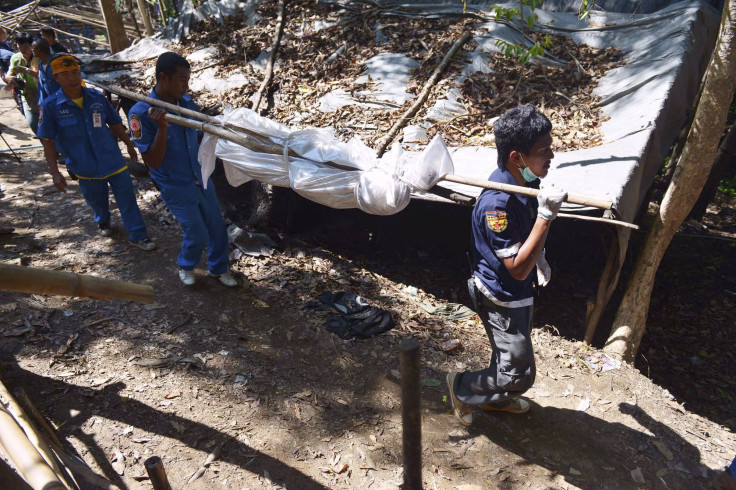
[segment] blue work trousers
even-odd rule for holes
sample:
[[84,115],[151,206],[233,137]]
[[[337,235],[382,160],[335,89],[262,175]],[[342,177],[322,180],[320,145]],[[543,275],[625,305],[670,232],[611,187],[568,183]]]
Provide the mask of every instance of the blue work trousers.
[[195,199],[190,200],[186,203],[174,202],[176,203],[166,202],[167,206],[179,223],[183,232],[182,248],[177,260],[178,266],[184,270],[193,270],[200,260],[204,248],[208,247],[208,270],[213,274],[221,275],[228,271],[228,239],[226,225],[220,209],[214,189],[210,182],[210,187],[206,190],[197,185]]
[[142,216],[138,207],[134,189],[129,171],[127,169],[122,172],[104,179],[97,180],[79,179],[80,189],[87,203],[93,209],[95,222],[99,224],[109,223],[110,219],[108,185],[112,190],[124,225],[131,241],[137,241],[146,238],[147,234]]

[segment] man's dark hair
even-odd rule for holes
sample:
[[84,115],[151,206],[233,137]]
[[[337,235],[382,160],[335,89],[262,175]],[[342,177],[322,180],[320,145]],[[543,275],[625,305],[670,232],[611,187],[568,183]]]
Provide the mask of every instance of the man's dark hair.
[[156,63],[155,74],[157,82],[160,78],[160,74],[162,73],[166,74],[169,78],[176,72],[178,67],[188,69],[190,68],[190,64],[185,58],[178,54],[173,52],[166,52],[160,55]]
[[515,150],[527,154],[540,138],[551,132],[552,126],[551,121],[533,105],[529,104],[510,109],[499,118],[493,125],[498,156],[497,162],[500,169],[504,169],[510,155],[511,151]]
[[56,38],[56,34],[53,28],[49,27],[43,27],[40,29],[41,35],[45,35],[53,37],[54,39]]
[[43,53],[49,55],[51,54],[51,50],[49,45],[47,41],[46,40],[41,38],[42,39],[37,39],[33,41],[32,46],[33,49],[37,49]]
[[24,32],[18,32],[15,36],[15,42],[17,45],[28,44],[30,45],[32,43],[33,39],[30,34],[28,34]]

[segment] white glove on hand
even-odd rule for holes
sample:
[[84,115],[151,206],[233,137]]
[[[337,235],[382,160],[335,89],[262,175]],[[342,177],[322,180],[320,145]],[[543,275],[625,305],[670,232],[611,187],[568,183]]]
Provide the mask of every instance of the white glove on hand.
[[551,278],[551,268],[546,259],[545,254],[545,250],[543,250],[538,260],[536,265],[537,269],[537,278],[539,286],[543,287],[547,285]]
[[553,184],[548,186],[539,188],[541,189],[537,197],[539,206],[538,207],[538,215],[544,219],[549,220],[555,219],[561,207],[562,203],[567,196],[567,192],[561,189],[556,187]]

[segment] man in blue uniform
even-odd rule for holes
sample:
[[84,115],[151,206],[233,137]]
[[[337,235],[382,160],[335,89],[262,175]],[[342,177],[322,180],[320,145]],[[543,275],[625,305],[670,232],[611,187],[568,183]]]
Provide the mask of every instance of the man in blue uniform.
[[43,39],[37,39],[32,44],[33,55],[38,59],[38,81],[39,93],[38,101],[41,105],[44,99],[57,91],[61,88],[54,78],[50,64],[52,54],[48,43]]
[[127,166],[113,134],[126,143],[132,161],[138,161],[135,147],[122,124],[122,120],[102,94],[93,89],[82,87],[81,70],[75,57],[64,54],[55,56],[50,62],[54,79],[62,86],[60,90],[46,98],[41,108],[38,135],[42,139],[45,157],[56,188],[62,191],[66,191],[66,181],[60,172],[57,164],[58,148],[66,157],[67,169],[78,177],[81,192],[94,213],[94,218],[103,236],[111,236],[108,184],[112,190],[131,244],[146,251],[155,249],[155,243],[148,238],[142,216],[136,202],[135,192]]
[[[454,413],[464,426],[472,424],[472,406],[479,406],[482,410],[526,413],[531,405],[519,396],[531,387],[535,378],[535,366],[531,335],[533,300],[533,276],[536,268],[540,286],[546,285],[550,277],[550,269],[544,257],[544,245],[551,225],[567,193],[552,186],[542,189],[536,199],[521,195],[486,189],[477,200],[472,214],[473,274],[468,284],[475,308],[482,320],[493,349],[490,366],[479,371],[448,374],[447,381]],[[539,179],[547,175],[553,156],[550,120],[533,106],[527,105],[510,109],[494,124],[499,166],[488,179],[493,182],[538,188]]]
[[[177,260],[179,278],[184,285],[191,286],[195,283],[194,269],[200,260],[204,248],[208,247],[208,276],[216,278],[227,287],[237,286],[237,280],[229,273],[228,240],[226,226],[220,210],[212,180],[207,181],[206,190],[203,184],[201,167],[198,160],[199,140],[202,134],[196,130],[168,122],[165,118],[167,111],[139,101],[129,110],[129,122],[134,141],[160,190],[163,200],[182,228],[183,238],[181,250]],[[174,52],[166,52],[158,58],[155,71],[157,82],[149,97],[192,110],[199,110],[187,93],[190,74],[190,65],[184,58]]]

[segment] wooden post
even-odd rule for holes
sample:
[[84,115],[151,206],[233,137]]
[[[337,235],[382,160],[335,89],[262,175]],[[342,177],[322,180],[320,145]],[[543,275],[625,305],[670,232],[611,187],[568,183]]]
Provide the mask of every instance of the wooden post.
[[144,463],[154,490],[173,490],[168,480],[163,463],[160,457],[156,456],[153,456],[144,461]]
[[420,349],[419,342],[413,338],[402,340],[400,347],[400,362],[402,405],[403,470],[403,489],[408,490],[422,490],[422,455],[421,432],[421,386],[420,363]]
[[137,35],[139,39],[142,39],[143,37],[142,33],[138,24],[137,19],[135,14],[135,10],[133,5],[132,0],[126,0],[126,6],[127,10],[131,17],[131,20],[134,26]]
[[145,27],[146,35],[150,37],[154,35],[153,27],[149,12],[146,4],[146,0],[137,0],[137,4]]
[[98,0],[101,12],[105,21],[111,51],[113,54],[125,49],[130,45],[120,13],[115,8],[115,0]]
[[161,21],[161,25],[165,27],[167,23],[168,20],[166,16],[166,8],[165,1],[163,0],[158,0],[158,2],[160,13]]

